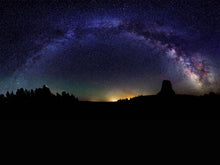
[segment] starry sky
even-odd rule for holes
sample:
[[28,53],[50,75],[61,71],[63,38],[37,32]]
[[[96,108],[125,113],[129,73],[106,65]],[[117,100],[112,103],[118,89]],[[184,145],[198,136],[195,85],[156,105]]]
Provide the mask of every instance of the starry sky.
[[37,1],[29,0],[0,0],[0,94],[20,88],[34,89],[46,84],[53,93],[60,92],[64,90],[76,96],[81,100],[102,101],[112,101],[122,98],[128,98],[140,95],[149,95],[156,94],[160,89],[162,80],[167,79],[171,80],[176,93],[185,94],[201,95],[210,92],[220,93],[220,1],[216,0],[95,0],[56,0],[52,1],[42,0]]

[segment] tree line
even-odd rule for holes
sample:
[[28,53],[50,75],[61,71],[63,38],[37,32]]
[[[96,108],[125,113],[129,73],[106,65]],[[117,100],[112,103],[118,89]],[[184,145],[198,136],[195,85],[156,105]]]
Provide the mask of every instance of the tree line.
[[63,91],[60,95],[59,93],[53,94],[49,88],[45,86],[44,84],[42,88],[36,88],[34,91],[33,89],[29,90],[21,88],[19,89],[14,93],[13,91],[11,92],[7,91],[5,95],[4,94],[0,94],[0,104],[9,103],[17,103],[40,102],[48,102],[52,101],[61,102],[78,102],[78,98],[71,94],[68,94],[70,93]]

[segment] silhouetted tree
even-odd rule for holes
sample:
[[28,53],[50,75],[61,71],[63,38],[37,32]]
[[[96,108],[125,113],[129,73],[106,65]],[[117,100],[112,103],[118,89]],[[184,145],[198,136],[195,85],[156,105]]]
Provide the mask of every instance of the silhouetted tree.
[[16,91],[16,96],[22,98],[26,97],[25,96],[25,92],[23,88],[21,88]]
[[70,95],[64,91],[62,93],[62,97],[68,97]]
[[15,93],[14,95],[13,91],[10,93],[10,97],[15,97]]
[[33,89],[31,89],[30,93],[30,97],[34,97],[35,95],[35,93]]
[[0,102],[1,104],[4,103],[5,99],[5,96],[2,94],[0,94]]
[[56,93],[56,97],[60,97],[62,96],[58,93]]
[[6,97],[9,98],[10,98],[10,94],[8,90],[6,93]]

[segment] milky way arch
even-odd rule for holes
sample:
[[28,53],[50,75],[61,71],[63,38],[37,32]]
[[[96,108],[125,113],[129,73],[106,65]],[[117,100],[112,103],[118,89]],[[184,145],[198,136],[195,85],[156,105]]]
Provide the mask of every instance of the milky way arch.
[[[31,55],[26,61],[24,65],[18,68],[14,73],[9,84],[9,86],[16,88],[25,86],[26,79],[27,75],[33,74],[35,75],[39,74],[40,70],[44,73],[44,66],[46,66],[49,61],[58,56],[62,56],[62,49],[69,46],[71,42],[71,44],[84,40],[88,35],[92,35],[103,39],[106,37],[122,34],[127,37],[132,38],[134,42],[140,42],[148,47],[163,52],[160,54],[173,61],[177,67],[179,67],[185,77],[185,79],[195,86],[197,89],[201,89],[208,85],[211,86],[214,82],[214,75],[206,59],[198,52],[193,52],[187,49],[190,44],[187,39],[185,39],[183,34],[176,29],[174,29],[171,27],[159,26],[156,24],[144,23],[140,21],[136,20],[122,20],[113,18],[107,19],[97,19],[89,20],[82,24],[73,26],[64,31],[56,31],[56,35],[51,38],[44,38],[45,41],[41,40],[42,44],[40,50]],[[35,68],[36,73],[32,73],[33,69],[31,68]],[[59,50],[61,52],[59,55]]]

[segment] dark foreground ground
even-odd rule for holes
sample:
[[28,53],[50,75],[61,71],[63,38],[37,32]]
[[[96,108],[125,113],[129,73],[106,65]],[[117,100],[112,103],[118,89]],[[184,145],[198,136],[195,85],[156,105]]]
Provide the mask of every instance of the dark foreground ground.
[[201,97],[181,95],[171,97],[149,96],[142,96],[134,98],[130,100],[121,100],[117,102],[85,102],[68,99],[57,99],[56,97],[27,100],[23,99],[19,100],[10,100],[7,102],[0,104],[1,109],[0,112],[0,119],[19,120],[34,120],[32,119],[41,120],[41,119],[48,120],[218,120],[220,117],[220,98],[218,95],[214,96],[201,96]]
[[219,96],[213,96],[200,97],[186,96],[164,97],[152,96],[134,98],[130,101],[122,101],[115,103],[74,102],[65,100],[47,99],[43,98],[37,101],[31,100],[23,102],[14,100],[6,103],[1,104],[0,116],[1,120],[1,156],[0,163],[45,164],[113,164],[219,164],[219,138]]

